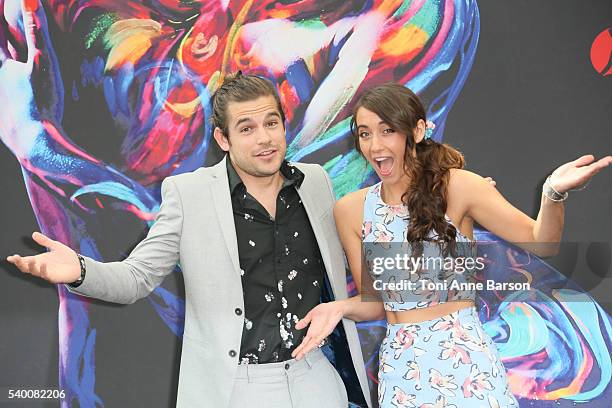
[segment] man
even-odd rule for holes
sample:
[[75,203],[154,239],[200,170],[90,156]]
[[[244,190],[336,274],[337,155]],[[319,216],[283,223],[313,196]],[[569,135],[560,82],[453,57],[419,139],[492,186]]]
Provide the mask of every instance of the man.
[[70,291],[86,296],[119,303],[131,303],[148,295],[179,262],[184,276],[186,308],[177,407],[242,407],[259,400],[265,407],[346,407],[349,401],[359,406],[371,406],[363,359],[354,322],[345,319],[321,345],[298,360],[290,357],[304,337],[304,330],[297,330],[294,325],[320,302],[347,297],[344,258],[332,215],[334,196],[328,176],[319,165],[286,163],[285,119],[279,97],[271,83],[267,80],[239,73],[226,79],[213,98],[214,138],[227,155],[218,165],[166,178],[162,184],[162,204],[155,223],[146,237],[124,261],[104,263],[79,255],[70,248],[39,233],[32,234],[35,241],[49,249],[48,253],[27,257],[13,256],[6,258],[21,270],[56,283],[66,283]]

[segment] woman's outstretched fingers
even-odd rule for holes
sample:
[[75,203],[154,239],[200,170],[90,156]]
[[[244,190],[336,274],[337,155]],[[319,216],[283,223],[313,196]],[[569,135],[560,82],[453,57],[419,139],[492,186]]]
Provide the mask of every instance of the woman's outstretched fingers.
[[312,319],[312,315],[310,311],[304,318],[299,320],[296,324],[295,328],[298,330],[300,330],[308,326],[310,323]]
[[309,352],[317,347],[321,343],[322,339],[319,338],[321,337],[313,337],[315,336],[311,337],[307,343],[303,343],[300,347],[302,347],[298,354],[296,355],[296,359],[300,360],[305,355]]
[[572,162],[576,167],[580,167],[589,164],[595,160],[594,156],[590,154],[586,155],[584,155],[578,158]]
[[307,334],[303,339],[299,346],[291,353],[292,357],[298,359],[299,361],[299,355],[306,345],[310,340],[310,336],[307,332]]
[[612,156],[607,156],[598,160],[594,163],[592,164],[597,167],[598,167],[599,170],[604,168],[612,164]]
[[579,167],[575,166],[585,170],[585,176],[589,179],[612,163],[612,156],[608,156],[600,159],[596,161],[593,161],[594,159],[591,162],[585,163]]

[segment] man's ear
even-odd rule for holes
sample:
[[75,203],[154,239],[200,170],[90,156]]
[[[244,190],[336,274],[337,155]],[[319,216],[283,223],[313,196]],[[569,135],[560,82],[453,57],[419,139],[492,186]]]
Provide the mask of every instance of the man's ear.
[[426,124],[424,120],[420,119],[419,119],[415,128],[414,133],[415,143],[417,144],[421,142],[424,138],[426,129]]
[[220,128],[216,127],[215,128],[213,134],[213,136],[215,140],[222,150],[226,152],[229,151],[230,144],[228,139],[227,137]]

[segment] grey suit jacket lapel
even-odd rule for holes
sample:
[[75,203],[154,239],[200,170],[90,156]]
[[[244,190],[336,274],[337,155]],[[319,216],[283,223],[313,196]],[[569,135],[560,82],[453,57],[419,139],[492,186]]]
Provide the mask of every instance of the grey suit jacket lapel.
[[323,233],[320,218],[321,214],[315,214],[314,209],[318,207],[313,197],[307,190],[306,181],[305,179],[301,187],[297,189],[307,214],[321,254],[324,265],[326,266],[327,276],[330,282],[330,286],[332,290],[334,298],[336,297],[335,283],[332,279],[332,274],[329,269],[332,265],[331,257],[324,232]]
[[231,201],[226,165],[226,157],[222,161],[213,167],[212,181],[209,185],[213,199],[214,205],[221,227],[226,245],[236,272],[240,277],[240,270],[238,249],[236,233]]

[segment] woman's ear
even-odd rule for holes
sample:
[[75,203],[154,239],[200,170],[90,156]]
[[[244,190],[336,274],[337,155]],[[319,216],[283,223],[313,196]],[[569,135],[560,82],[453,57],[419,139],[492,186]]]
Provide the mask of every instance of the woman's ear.
[[419,143],[424,139],[425,135],[426,127],[426,123],[423,119],[419,119],[416,126],[414,131],[414,135],[415,143]]

